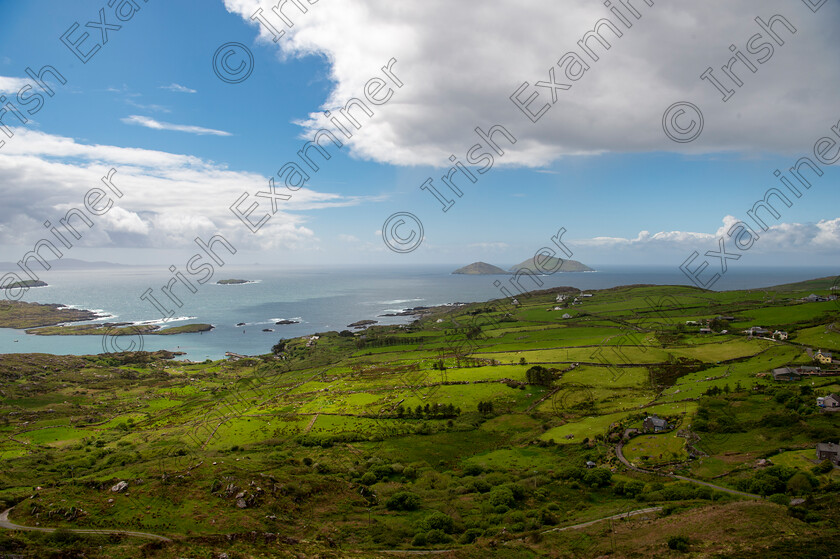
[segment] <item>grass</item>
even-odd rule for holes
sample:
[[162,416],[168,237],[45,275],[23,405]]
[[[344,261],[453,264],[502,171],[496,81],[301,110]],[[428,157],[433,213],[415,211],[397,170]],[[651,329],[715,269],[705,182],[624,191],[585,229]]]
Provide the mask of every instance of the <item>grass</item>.
[[[677,425],[672,432],[634,437],[624,448],[627,458],[648,468],[667,467],[688,476],[731,488],[754,473],[756,459],[767,456],[775,463],[808,471],[814,443],[836,437],[836,417],[814,411],[816,395],[840,391],[833,378],[777,386],[765,374],[777,366],[807,362],[802,347],[730,335],[698,336],[684,321],[734,314],[737,324],[785,325],[796,339],[826,349],[835,335],[821,305],[790,304],[801,293],[793,291],[713,293],[686,287],[636,287],[601,290],[571,310],[572,320],[553,310],[556,292],[529,294],[507,323],[484,322],[486,303],[438,309],[405,329],[375,326],[365,331],[366,340],[324,332],[315,348],[306,348],[304,339],[289,340],[284,360],[268,356],[248,360],[190,364],[171,361],[163,354],[90,356],[0,355],[0,499],[16,507],[12,516],[19,523],[74,527],[121,527],[171,535],[178,541],[159,548],[143,547],[146,556],[166,558],[227,553],[257,557],[280,553],[281,545],[249,539],[251,531],[296,539],[299,554],[328,556],[332,543],[363,558],[383,549],[408,549],[425,515],[437,510],[453,518],[454,541],[440,544],[458,558],[492,554],[491,540],[511,556],[629,554],[633,537],[645,556],[664,555],[666,535],[693,533],[692,551],[723,553],[724,548],[706,535],[705,522],[740,522],[753,528],[754,539],[738,524],[739,537],[726,539],[728,552],[758,552],[789,541],[784,522],[795,522],[795,541],[810,542],[815,533],[837,537],[830,513],[813,504],[808,524],[767,503],[748,505],[700,497],[666,501],[662,490],[680,485],[675,481],[623,469],[613,450],[623,431],[655,413]],[[671,514],[662,517],[537,536],[548,529],[651,505],[665,505]],[[137,557],[138,545],[92,539],[80,545],[92,557]],[[4,549],[30,546],[46,556],[55,551],[43,536],[0,532]],[[463,355],[452,351],[465,335],[447,332],[453,320],[486,324]],[[390,496],[407,490],[421,497],[418,510],[400,511],[385,507]],[[525,384],[528,369],[541,362],[555,371],[545,386]],[[414,408],[450,404],[461,411],[446,417],[414,416]],[[613,476],[602,488],[585,481],[587,460]],[[835,473],[818,477],[819,493],[836,499]],[[637,500],[621,494],[619,482],[640,481],[643,495]],[[500,507],[489,501],[501,485],[517,497]],[[681,433],[708,456],[690,457]],[[691,359],[694,366],[663,377],[681,359]],[[482,534],[474,544],[458,543],[467,529]],[[127,491],[113,494],[109,488],[122,479],[131,482]],[[761,516],[785,528],[774,532],[760,524]],[[245,509],[236,505],[240,492],[248,499]],[[70,507],[85,513],[69,518]],[[398,417],[398,405],[412,412]]]

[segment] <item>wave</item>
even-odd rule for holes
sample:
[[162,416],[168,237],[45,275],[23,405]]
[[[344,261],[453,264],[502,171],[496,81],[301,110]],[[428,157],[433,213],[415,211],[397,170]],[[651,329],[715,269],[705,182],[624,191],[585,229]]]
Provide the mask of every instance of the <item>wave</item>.
[[413,302],[424,301],[424,298],[415,298],[411,299],[405,299],[385,301],[379,301],[374,304],[387,305],[395,305],[408,303]]
[[184,317],[179,317],[165,318],[153,320],[141,321],[135,321],[130,324],[138,326],[141,325],[157,325],[168,324],[173,322],[177,322],[197,319],[199,317],[191,316],[186,316]]

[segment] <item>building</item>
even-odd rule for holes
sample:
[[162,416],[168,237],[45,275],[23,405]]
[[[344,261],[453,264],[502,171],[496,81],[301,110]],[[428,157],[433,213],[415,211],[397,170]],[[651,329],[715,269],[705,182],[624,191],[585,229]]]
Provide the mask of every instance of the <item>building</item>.
[[817,398],[817,405],[821,408],[823,408],[828,411],[840,411],[840,397],[835,394],[830,394],[829,396]]
[[829,460],[835,465],[840,465],[840,444],[830,443],[818,443],[816,446],[816,454],[817,460],[823,461],[824,460]]
[[769,335],[770,331],[762,327],[754,326],[750,328],[743,332],[751,336],[756,335]]
[[784,331],[780,331],[778,330],[773,333],[773,337],[778,339],[781,340],[787,340],[788,338],[788,333]]
[[666,420],[662,419],[655,415],[646,418],[643,423],[643,427],[645,431],[651,432],[659,432],[664,431],[671,428],[670,424]]
[[713,331],[709,328],[705,327],[699,329],[699,333],[702,334],[711,334],[712,332]]
[[772,373],[774,380],[779,381],[797,381],[801,379],[801,374],[797,370],[790,367],[782,367],[774,369]]
[[561,317],[564,319],[569,319],[573,316],[567,313],[566,313]]
[[828,301],[828,298],[816,295],[817,294],[810,294],[809,296],[802,299],[803,302],[823,302]]
[[814,359],[822,364],[831,364],[833,357],[831,353],[827,352],[823,352],[822,350],[818,350],[818,352],[814,355]]
[[730,322],[735,320],[735,317],[731,316],[724,316],[720,315],[716,317],[716,318],[723,321],[730,321]]

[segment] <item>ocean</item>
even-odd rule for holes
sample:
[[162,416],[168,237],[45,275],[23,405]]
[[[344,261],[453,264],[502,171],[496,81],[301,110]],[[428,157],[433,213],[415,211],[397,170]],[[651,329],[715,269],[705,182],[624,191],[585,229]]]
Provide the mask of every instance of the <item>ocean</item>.
[[[381,317],[411,307],[482,301],[503,296],[493,282],[507,277],[451,275],[454,266],[418,266],[393,268],[308,268],[272,269],[227,267],[211,281],[229,278],[253,280],[250,284],[222,286],[210,283],[198,287],[198,293],[192,294],[180,285],[174,290],[184,303],[168,326],[177,326],[192,322],[211,323],[215,330],[198,334],[133,337],[73,336],[34,336],[20,330],[0,328],[0,353],[96,354],[131,349],[184,351],[182,358],[196,361],[223,358],[226,352],[250,355],[266,354],[280,338],[291,338],[325,331],[346,329],[350,323],[360,320],[377,320],[381,324],[402,324],[412,321],[412,317]],[[162,302],[160,288],[171,277],[164,268],[125,268],[101,270],[57,271],[43,275],[48,287],[30,289],[21,300],[42,303],[58,303],[108,314],[96,322],[160,323],[161,314],[140,297],[150,286]],[[561,273],[540,277],[544,288],[570,286],[581,289],[599,289],[631,284],[688,285],[688,279],[676,268],[603,266],[597,272]],[[753,289],[838,274],[836,268],[732,268],[714,286],[716,290]],[[275,325],[281,319],[298,320],[299,324]],[[522,285],[531,286],[526,277]]]

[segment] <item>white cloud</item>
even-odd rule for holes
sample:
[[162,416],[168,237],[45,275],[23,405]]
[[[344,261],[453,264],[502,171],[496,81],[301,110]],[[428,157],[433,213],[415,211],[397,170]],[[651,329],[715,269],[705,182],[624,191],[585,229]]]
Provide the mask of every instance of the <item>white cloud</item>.
[[[756,231],[759,237],[749,252],[773,253],[808,250],[815,252],[835,251],[840,250],[840,218],[829,220],[822,220],[816,223],[783,223],[771,226],[767,232]],[[728,214],[723,218],[721,227],[714,233],[678,231],[665,231],[652,234],[648,231],[641,231],[635,238],[609,237],[599,237],[588,239],[578,239],[573,242],[581,246],[602,249],[640,248],[672,249],[689,250],[717,250],[718,239],[724,237],[727,242],[730,238],[728,234],[733,225],[742,220]]]
[[14,129],[16,141],[7,143],[0,155],[0,243],[5,246],[31,246],[47,234],[42,224],[46,219],[56,223],[70,207],[82,207],[85,192],[101,184],[100,179],[113,167],[118,169],[113,181],[124,194],[105,215],[97,218],[94,227],[84,231],[83,238],[74,245],[92,247],[133,246],[170,249],[191,246],[196,236],[207,237],[220,231],[238,248],[266,250],[277,248],[317,249],[319,241],[313,230],[305,225],[307,217],[299,212],[360,204],[369,199],[316,191],[305,187],[295,192],[290,200],[282,202],[279,210],[255,236],[228,209],[245,190],[251,194],[250,202],[261,202],[254,219],[270,211],[270,203],[252,196],[258,191],[267,189],[267,178],[254,173],[229,170],[224,166],[193,156],[118,146],[84,144],[70,139],[21,128]]
[[[642,16],[618,39],[605,32],[612,45],[570,90],[559,92],[558,103],[534,126],[508,99],[521,83],[548,80],[548,72],[555,65],[567,51],[580,52],[577,42],[603,18],[619,21],[601,1],[525,2],[518,0],[490,0],[477,9],[473,3],[442,0],[348,0],[338,3],[317,2],[304,15],[290,3],[285,11],[295,24],[290,29],[272,14],[270,3],[257,0],[224,0],[227,8],[255,27],[250,17],[259,6],[286,34],[277,44],[279,57],[317,55],[329,61],[329,79],[335,84],[322,108],[330,110],[363,93],[363,86],[392,57],[398,59],[394,71],[405,84],[387,105],[375,108],[376,115],[350,143],[353,156],[401,165],[429,164],[447,166],[450,153],[462,156],[476,142],[473,128],[505,124],[519,140],[500,163],[540,166],[565,156],[606,152],[665,151],[711,152],[733,150],[804,152],[839,119],[834,95],[840,85],[840,66],[824,63],[824,53],[836,51],[835,24],[838,6],[829,2],[815,16],[804,3],[785,0],[721,0],[656,2],[652,8],[640,1],[632,3]],[[785,46],[775,45],[773,57],[753,73],[739,66],[744,84],[728,102],[700,76],[709,66],[719,70],[731,58],[730,44],[745,52],[748,39],[761,30],[753,19],[759,16],[765,19],[781,13],[798,29],[794,36],[775,24]],[[683,99],[701,106],[706,119],[703,136],[691,144],[677,144],[666,138],[661,125],[665,108]],[[320,111],[303,120],[305,137],[324,122]],[[535,110],[550,98],[549,90],[540,88]],[[272,35],[260,25],[260,39],[272,46]],[[616,10],[626,3],[611,3]]]
[[29,84],[29,80],[22,78],[0,76],[0,93],[8,94],[11,93],[16,93],[25,85]]
[[164,130],[185,132],[200,135],[232,136],[229,132],[189,125],[181,125],[158,121],[147,117],[135,115],[130,116],[120,120],[127,124],[138,125],[149,128],[159,130]]
[[175,83],[165,86],[160,86],[161,89],[165,89],[170,91],[182,93],[188,93],[193,94],[198,92],[194,89],[192,89],[182,85]]

